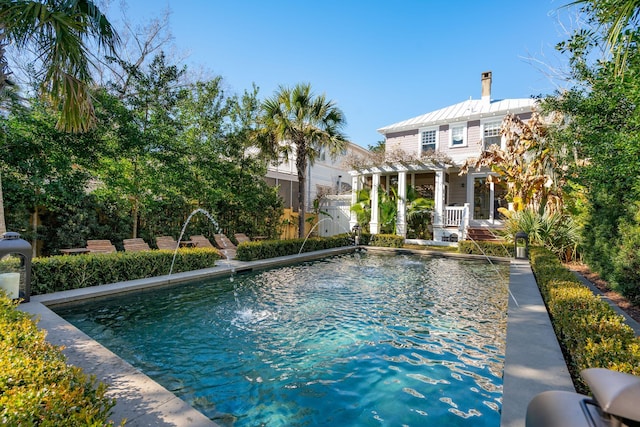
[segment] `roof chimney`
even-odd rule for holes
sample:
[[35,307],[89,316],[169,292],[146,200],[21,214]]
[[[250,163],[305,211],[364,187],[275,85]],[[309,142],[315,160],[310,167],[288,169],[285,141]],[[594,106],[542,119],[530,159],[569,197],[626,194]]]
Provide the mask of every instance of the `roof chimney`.
[[482,101],[488,103],[491,101],[491,93],[492,75],[492,71],[488,71],[481,74],[482,94]]

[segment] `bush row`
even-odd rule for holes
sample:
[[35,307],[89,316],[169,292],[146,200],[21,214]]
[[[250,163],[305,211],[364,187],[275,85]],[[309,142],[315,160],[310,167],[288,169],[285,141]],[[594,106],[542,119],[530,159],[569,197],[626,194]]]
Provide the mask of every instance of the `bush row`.
[[473,254],[497,257],[514,257],[514,249],[513,244],[497,242],[483,241],[462,240],[458,242],[458,252],[465,254]]
[[342,234],[330,237],[314,237],[306,239],[271,240],[246,242],[239,244],[237,248],[236,259],[243,261],[252,261],[256,260],[297,254],[301,252],[309,252],[351,245],[354,243],[351,234]]
[[58,348],[45,341],[45,332],[39,330],[28,314],[17,310],[16,305],[0,292],[0,353],[0,424],[14,426],[95,426],[112,425],[107,420],[116,401],[105,397],[106,385],[96,382],[94,377],[87,377],[80,368],[68,365],[64,356]]
[[588,388],[579,375],[580,371],[587,368],[600,367],[640,376],[640,341],[629,326],[624,323],[624,317],[617,314],[609,305],[580,282],[573,273],[562,266],[556,256],[546,249],[535,247],[530,250],[531,265],[563,351],[576,388],[580,393],[588,393]]
[[[32,262],[32,275],[31,290],[34,295],[130,280],[165,275],[169,273],[174,255],[173,251],[159,250],[135,252],[120,252],[108,254],[86,254],[70,256],[57,256],[34,258]],[[221,254],[215,249],[197,248],[184,248],[177,251],[173,269],[174,273],[213,267]]]
[[374,234],[376,235],[371,235],[368,244],[372,246],[376,246],[398,248],[402,248],[404,244],[404,237],[393,234]]

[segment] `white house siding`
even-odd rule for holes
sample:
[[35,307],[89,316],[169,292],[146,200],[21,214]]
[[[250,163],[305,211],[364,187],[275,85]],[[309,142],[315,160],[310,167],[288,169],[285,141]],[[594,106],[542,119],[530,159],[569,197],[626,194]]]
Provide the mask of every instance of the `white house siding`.
[[412,155],[418,155],[418,150],[420,150],[420,137],[418,129],[413,130],[393,133],[386,135],[385,149],[388,151],[392,151],[401,150]]

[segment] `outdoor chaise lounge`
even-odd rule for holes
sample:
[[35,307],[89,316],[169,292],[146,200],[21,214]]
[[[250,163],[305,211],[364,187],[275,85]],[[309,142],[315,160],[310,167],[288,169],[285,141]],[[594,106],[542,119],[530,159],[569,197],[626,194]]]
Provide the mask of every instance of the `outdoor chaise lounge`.
[[235,233],[235,239],[237,240],[238,244],[246,242],[250,242],[251,240],[246,234],[242,233]]
[[216,248],[211,244],[210,240],[203,235],[192,235],[190,239],[194,244],[196,248]]
[[223,234],[214,234],[214,238],[215,242],[223,256],[228,259],[233,259],[236,255],[236,246]]
[[112,253],[116,252],[115,246],[108,240],[87,240],[86,248],[92,253]]
[[161,250],[167,250],[174,251],[178,245],[177,241],[171,236],[160,236],[156,237],[156,244],[158,249]]
[[133,252],[146,251],[150,250],[149,245],[141,238],[134,238],[130,239],[124,239],[123,242],[124,250],[127,252]]

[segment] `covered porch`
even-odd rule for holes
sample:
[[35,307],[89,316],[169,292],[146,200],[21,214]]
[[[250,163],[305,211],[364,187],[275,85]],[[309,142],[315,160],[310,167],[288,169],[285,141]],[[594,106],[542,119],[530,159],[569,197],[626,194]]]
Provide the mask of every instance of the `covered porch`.
[[[369,224],[359,224],[368,228],[372,234],[382,233],[380,211],[378,204],[380,192],[397,195],[396,202],[395,233],[409,239],[415,238],[437,242],[455,242],[466,238],[469,227],[499,228],[503,225],[502,216],[497,208],[507,207],[505,199],[506,187],[489,178],[491,174],[488,170],[473,172],[460,176],[458,166],[428,161],[410,163],[396,162],[350,172],[352,183],[351,205],[356,205],[359,190],[368,189],[370,193],[371,217]],[[416,189],[422,197],[433,200],[434,204],[430,227],[431,234],[430,239],[416,236],[410,228],[407,219],[407,190],[410,186]],[[350,215],[350,227],[352,228],[359,222],[356,213],[352,211]]]

